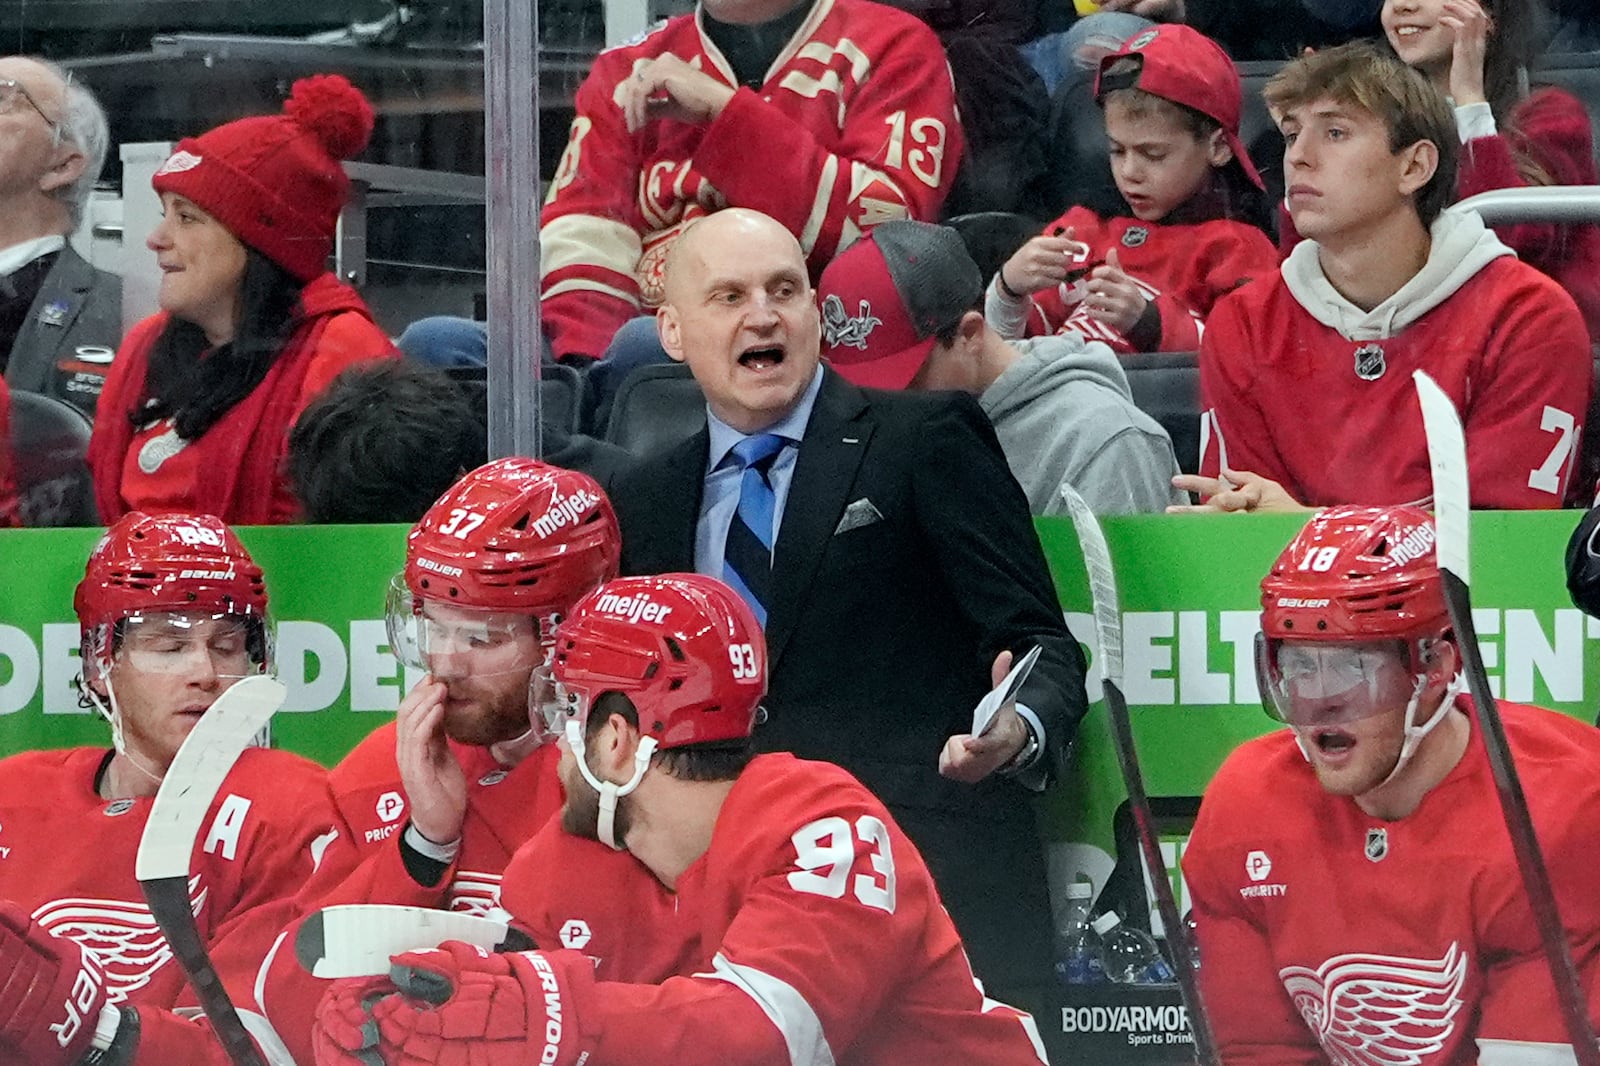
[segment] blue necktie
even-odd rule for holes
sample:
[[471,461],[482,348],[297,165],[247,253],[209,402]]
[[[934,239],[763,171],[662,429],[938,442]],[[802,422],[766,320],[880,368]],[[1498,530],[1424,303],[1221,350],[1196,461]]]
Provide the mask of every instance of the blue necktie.
[[731,457],[743,471],[737,509],[731,519],[725,545],[723,577],[751,606],[759,622],[765,627],[771,587],[772,550],[776,532],[774,526],[775,494],[769,479],[770,468],[788,441],[776,434],[759,434],[742,439],[731,451]]

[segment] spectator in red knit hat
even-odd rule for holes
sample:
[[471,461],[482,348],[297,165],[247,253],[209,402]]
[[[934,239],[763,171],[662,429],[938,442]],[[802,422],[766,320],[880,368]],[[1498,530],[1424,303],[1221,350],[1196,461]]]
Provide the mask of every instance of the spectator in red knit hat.
[[118,351],[99,408],[89,453],[101,518],[109,522],[130,510],[207,512],[237,525],[293,521],[298,510],[282,469],[289,429],[300,411],[344,368],[356,362],[399,354],[357,293],[326,271],[337,220],[350,186],[341,164],[364,150],[373,128],[373,111],[364,96],[342,77],[326,75],[296,81],[282,114],[241,119],[182,142],[152,180],[163,206],[163,220],[147,240],[162,270],[158,313],[133,327]]

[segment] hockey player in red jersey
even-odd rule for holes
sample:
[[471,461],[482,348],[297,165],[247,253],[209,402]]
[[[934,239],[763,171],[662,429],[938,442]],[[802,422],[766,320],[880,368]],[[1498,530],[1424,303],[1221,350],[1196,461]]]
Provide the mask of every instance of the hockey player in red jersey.
[[569,141],[553,177],[541,221],[543,322],[555,356],[599,357],[621,324],[660,305],[665,254],[685,223],[728,205],[758,210],[777,219],[801,241],[814,278],[834,254],[881,220],[908,217],[933,221],[952,185],[963,145],[949,69],[939,39],[914,16],[868,0],[702,0],[694,13],[674,18],[636,41],[602,52],[578,92]]
[[[141,1026],[160,1029],[170,1007],[193,999],[134,877],[135,855],[161,778],[196,721],[235,680],[272,669],[272,631],[263,575],[232,531],[214,516],[133,514],[122,517],[95,546],[74,600],[81,630],[82,700],[110,720],[113,747],[22,753],[0,762],[0,1059],[21,1066],[69,1066],[81,1062],[125,1064],[141,1042]],[[252,747],[228,774],[203,823],[192,861],[190,888],[197,925],[220,973],[254,966],[272,937],[257,926],[313,874],[332,817],[324,802],[324,770],[288,752]],[[245,1011],[246,1027],[259,1036],[265,1028],[257,1014]]]
[[[763,633],[742,598],[705,575],[679,574],[612,581],[581,602],[559,632],[553,670],[563,742],[564,830],[622,847],[678,898],[680,911],[699,936],[699,969],[652,985],[595,981],[591,960],[574,951],[485,954],[459,943],[394,958],[400,994],[384,979],[339,983],[318,1011],[317,1061],[328,1064],[461,1062],[542,1062],[554,1066],[707,1062],[726,1064],[964,1062],[1020,1065],[1045,1059],[1029,1017],[983,997],[921,859],[880,802],[844,770],[782,754],[753,756],[749,740],[767,678]],[[623,884],[596,880],[590,891],[608,893]]]
[[[1498,803],[1485,746],[1461,689],[1460,656],[1445,607],[1430,515],[1416,507],[1337,507],[1321,512],[1286,548],[1262,583],[1262,631],[1257,670],[1264,702],[1289,728],[1246,743],[1231,755],[1207,790],[1183,863],[1198,928],[1204,998],[1225,1060],[1230,1063],[1452,1066],[1573,1062],[1555,990]],[[1600,991],[1600,896],[1592,889],[1592,866],[1600,844],[1600,734],[1587,725],[1546,710],[1501,702],[1499,709],[1581,977],[1593,1001]]]
[[1518,261],[1473,212],[1446,208],[1456,182],[1457,132],[1448,102],[1422,76],[1372,44],[1358,43],[1318,52],[1286,64],[1264,91],[1288,142],[1285,159],[1289,210],[1305,240],[1293,250],[1276,277],[1262,279],[1220,302],[1209,320],[1199,359],[1204,416],[1200,476],[1179,478],[1179,486],[1201,494],[1215,510],[1267,510],[1346,503],[1387,504],[1425,500],[1431,493],[1428,456],[1410,374],[1423,368],[1450,394],[1464,421],[1474,507],[1519,509],[1561,507],[1592,389],[1588,334],[1572,298],[1546,275]]
[[1105,343],[1118,352],[1197,350],[1205,320],[1218,300],[1255,277],[1273,274],[1280,258],[1265,230],[1267,210],[1262,182],[1238,135],[1243,92],[1233,63],[1216,43],[1186,25],[1156,25],[1128,40],[1120,51],[1102,59],[1094,93],[1104,112],[1114,179],[1129,213],[1106,217],[1085,206],[1074,206],[1011,257],[990,283],[984,311],[993,328],[1008,339],[1071,331]]
[[[323,906],[345,903],[389,903],[487,913],[498,908],[500,875],[513,854],[562,804],[554,746],[543,745],[543,726],[533,729],[530,680],[547,655],[556,622],[582,594],[616,572],[621,542],[609,503],[599,485],[585,475],[519,457],[491,462],[467,475],[435,503],[408,535],[405,568],[390,590],[389,641],[397,657],[429,673],[403,700],[395,721],[377,729],[326,775],[334,827],[319,844],[319,865],[260,952],[225,977],[238,1005],[270,1021],[273,1037],[260,1048],[275,1066],[312,1061],[309,1025],[328,982],[307,975],[296,956],[298,919]],[[174,1062],[225,1066],[227,1059],[209,1028],[164,1014],[146,1019],[146,1036],[130,1066],[162,1066]],[[156,1039],[150,1039],[151,1022],[161,1023]]]

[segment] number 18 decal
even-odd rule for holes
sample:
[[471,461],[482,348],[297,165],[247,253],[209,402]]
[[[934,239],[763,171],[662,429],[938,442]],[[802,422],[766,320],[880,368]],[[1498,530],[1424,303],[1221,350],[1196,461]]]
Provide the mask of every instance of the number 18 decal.
[[[842,898],[848,887],[860,903],[893,914],[896,900],[896,878],[887,826],[879,819],[869,814],[856,819],[853,835],[850,823],[838,816],[826,817],[808,824],[793,835],[792,842],[797,852],[796,865],[799,869],[788,874],[788,881],[795,890],[835,899]],[[873,849],[867,855],[872,872],[850,875],[857,861],[856,838]]]

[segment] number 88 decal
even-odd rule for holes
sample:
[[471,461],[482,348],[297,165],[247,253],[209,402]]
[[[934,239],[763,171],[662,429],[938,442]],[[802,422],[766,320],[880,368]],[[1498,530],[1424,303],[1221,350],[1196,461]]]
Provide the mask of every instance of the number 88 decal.
[[[811,822],[794,834],[791,841],[796,849],[796,870],[788,875],[789,885],[797,891],[838,899],[849,889],[860,903],[893,914],[896,901],[896,879],[889,835],[885,823],[872,815],[864,815],[856,820],[853,835],[850,824],[844,817],[832,816]],[[872,872],[850,875],[857,862],[856,838],[871,848],[867,855]]]

